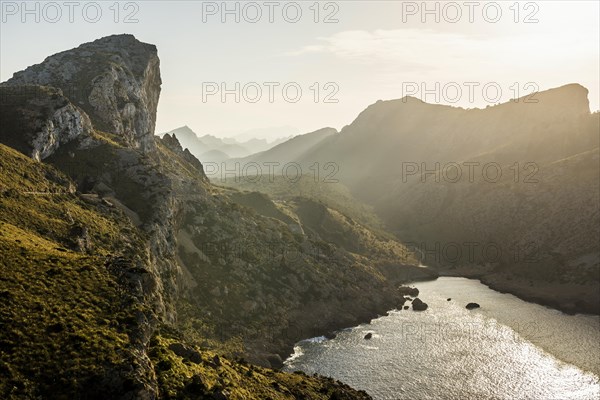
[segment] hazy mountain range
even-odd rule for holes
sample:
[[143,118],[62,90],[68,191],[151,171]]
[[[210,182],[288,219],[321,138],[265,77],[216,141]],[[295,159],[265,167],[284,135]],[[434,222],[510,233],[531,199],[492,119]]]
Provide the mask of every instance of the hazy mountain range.
[[[289,137],[280,137],[271,141],[264,139],[253,138],[243,141],[239,141],[235,138],[220,138],[207,134],[200,137],[186,125],[168,132],[167,133],[176,135],[183,147],[188,149],[193,155],[204,162],[221,162],[233,158],[243,157],[270,149],[272,147],[289,139]],[[165,133],[158,135],[162,137]]]
[[240,142],[248,141],[254,139],[265,139],[270,142],[283,138],[296,136],[302,132],[298,128],[286,125],[287,126],[277,126],[261,128],[255,128],[242,131],[223,131],[219,132],[219,136],[223,137],[232,138],[237,141]]

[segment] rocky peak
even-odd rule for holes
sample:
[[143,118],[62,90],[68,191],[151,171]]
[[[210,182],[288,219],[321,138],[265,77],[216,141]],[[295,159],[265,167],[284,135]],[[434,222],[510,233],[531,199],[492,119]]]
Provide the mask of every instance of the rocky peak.
[[183,149],[179,141],[174,133],[171,135],[167,133],[161,139],[165,146],[172,150],[176,152],[181,152],[184,150]]
[[577,83],[573,83],[554,88],[536,93],[533,95],[527,95],[520,98],[516,102],[510,101],[497,107],[511,107],[511,111],[521,105],[530,113],[538,113],[548,119],[558,119],[578,117],[590,114],[590,107],[588,97],[589,93],[588,89]]
[[155,149],[155,143],[153,139],[161,81],[158,56],[156,47],[139,41],[132,35],[112,35],[48,57],[43,62],[16,73],[2,86],[31,85],[40,85],[60,88],[66,97],[89,115],[95,128],[121,135],[129,145],[147,152]]
[[185,151],[182,146],[175,133],[170,134],[166,133],[162,138],[158,138],[163,145],[172,151],[181,156],[187,161],[195,168],[199,171],[202,177],[205,181],[209,181],[207,179],[201,163],[186,147]]

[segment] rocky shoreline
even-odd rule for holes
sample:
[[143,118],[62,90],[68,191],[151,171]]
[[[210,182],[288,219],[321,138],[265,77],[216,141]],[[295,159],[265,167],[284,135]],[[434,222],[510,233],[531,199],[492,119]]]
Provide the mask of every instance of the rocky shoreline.
[[294,347],[297,342],[308,339],[312,337],[318,337],[322,336],[327,337],[334,337],[336,332],[359,325],[369,323],[373,320],[383,315],[391,309],[397,308],[401,309],[405,301],[400,299],[396,306],[392,303],[386,307],[382,307],[379,312],[357,316],[353,322],[345,323],[339,323],[333,322],[325,326],[325,328],[316,330],[308,337],[303,338],[286,343],[286,346],[279,351],[277,351],[277,356],[269,358],[271,368],[280,369],[283,367],[283,363],[288,357],[294,353]]
[[502,293],[510,293],[523,300],[553,308],[570,315],[579,314],[585,314],[600,315],[600,287],[597,283],[589,285],[564,284],[549,282],[534,282],[533,285],[530,281],[511,279],[510,280],[498,275],[487,275],[478,279],[484,284],[492,289]]
[[470,269],[465,268],[452,270],[439,270],[440,276],[461,277],[476,279],[488,287],[501,293],[509,293],[523,300],[556,309],[570,315],[583,314],[600,315],[600,284],[596,282],[586,285],[568,283],[548,282],[527,280],[497,273],[477,271]]
[[[394,283],[398,286],[397,297],[388,302],[382,303],[374,312],[355,315],[353,320],[346,320],[344,323],[339,320],[331,321],[320,329],[313,330],[308,337],[296,338],[286,342],[285,346],[278,350],[275,359],[279,356],[280,362],[274,363],[272,358],[269,360],[272,368],[279,369],[283,367],[283,363],[288,357],[294,353],[294,345],[300,341],[316,337],[320,337],[333,338],[337,332],[363,324],[368,324],[373,320],[387,314],[391,310],[395,309],[402,310],[404,305],[408,301],[406,294],[417,298],[419,291],[413,287],[414,293],[406,293],[407,286],[401,286],[404,284],[434,280],[438,278],[437,274],[428,276],[423,275],[413,280],[402,280]],[[427,271],[432,272],[432,270]]]

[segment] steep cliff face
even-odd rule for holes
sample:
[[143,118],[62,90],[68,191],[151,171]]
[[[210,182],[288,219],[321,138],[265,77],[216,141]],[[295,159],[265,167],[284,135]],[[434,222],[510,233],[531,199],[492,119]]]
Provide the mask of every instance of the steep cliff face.
[[154,150],[154,142],[152,138],[154,132],[161,80],[156,46],[140,42],[132,35],[114,35],[50,56],[40,63],[17,73],[2,85],[40,85],[60,88],[65,96],[75,105],[84,110],[93,120],[96,129],[115,133],[122,136],[129,145],[144,151]]
[[41,86],[28,85],[24,86],[0,87],[0,119],[3,123],[4,141],[14,147],[38,161],[46,158],[55,152],[59,147],[77,138],[84,140],[91,134],[92,127],[89,117],[78,107],[74,105],[65,97],[60,89]]

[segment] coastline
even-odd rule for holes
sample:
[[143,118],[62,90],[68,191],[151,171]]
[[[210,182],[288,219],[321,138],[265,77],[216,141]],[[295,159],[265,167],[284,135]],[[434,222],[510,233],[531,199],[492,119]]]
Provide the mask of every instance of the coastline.
[[532,285],[527,281],[514,279],[510,280],[497,275],[486,275],[479,278],[480,282],[492,289],[502,293],[510,293],[523,300],[538,304],[558,310],[570,315],[581,314],[600,315],[600,285],[587,285],[567,284],[539,282]]
[[[344,314],[338,313],[334,319],[329,319],[318,326],[314,326],[314,321],[308,320],[296,320],[299,325],[305,323],[310,328],[303,331],[311,334],[297,337],[285,337],[284,343],[273,354],[264,354],[268,357],[276,354],[280,361],[275,363],[270,359],[271,368],[281,369],[285,360],[294,353],[294,346],[300,341],[316,337],[327,336],[339,331],[357,326],[363,324],[368,324],[374,319],[378,318],[387,314],[390,310],[401,309],[407,301],[398,289],[393,296],[387,296],[379,302],[376,308],[368,311],[363,310],[359,312],[347,311],[356,309],[358,305],[350,303],[346,305]],[[390,280],[390,284],[397,288],[403,285],[413,285],[419,282],[436,280],[439,276],[435,270],[427,268],[417,267],[404,269],[400,276],[387,276]]]
[[[419,282],[435,280],[439,277],[457,277],[475,279],[491,289],[501,293],[509,293],[525,301],[558,310],[569,315],[579,314],[600,315],[600,285],[588,285],[564,284],[549,282],[536,282],[532,286],[528,280],[512,278],[495,273],[473,269],[463,268],[459,270],[432,269],[427,272],[437,272],[438,276],[430,275],[417,277],[410,273],[399,276],[388,276],[395,286],[406,284],[413,285]],[[368,324],[374,319],[387,314],[391,310],[401,308],[405,302],[404,297],[400,295],[394,296],[381,296],[376,308],[356,312],[357,307],[354,303],[346,304],[348,312],[343,315],[337,314],[335,318],[324,321],[318,326],[314,326],[314,321],[304,320],[298,320],[299,325],[306,324],[312,328],[305,330],[311,334],[303,337],[289,337],[281,338],[283,343],[273,352],[265,353],[264,357],[268,358],[272,368],[281,369],[285,360],[294,353],[294,347],[299,341],[322,336],[327,336],[335,332],[363,324]],[[278,362],[272,361],[275,354]],[[414,273],[415,269],[409,269]]]
[[[456,306],[450,305],[452,312],[447,314],[445,298],[449,297],[463,306],[470,299],[481,301],[484,312],[478,316],[478,312],[467,312],[464,316],[475,315],[475,319],[483,316],[486,322],[481,325],[487,327],[479,332],[487,332],[476,338],[484,340],[476,346],[467,345],[468,351],[479,352],[489,338],[491,347],[495,346],[495,340],[503,338],[510,349],[514,344],[525,343],[524,348],[535,347],[535,351],[528,350],[527,355],[544,354],[548,361],[539,365],[552,365],[555,369],[570,370],[564,364],[577,368],[587,381],[597,384],[600,373],[597,363],[598,345],[597,317],[581,315],[573,316],[505,294],[501,294],[476,279],[460,277],[445,277],[441,280],[437,280],[422,285],[422,296],[426,298],[428,292],[436,294],[432,309],[436,315],[428,317],[431,323],[460,323],[461,318],[453,319],[450,315],[456,317]],[[365,325],[356,327],[363,334],[371,328],[382,338],[388,338],[381,342],[395,346],[399,339],[393,335],[398,333],[403,321],[414,318],[421,320],[420,315],[410,313],[402,315],[398,314],[399,319],[384,317],[372,328]],[[372,350],[361,350],[361,337],[355,332],[350,334],[342,334],[335,345],[326,345],[329,356],[337,359],[335,354],[348,348],[352,357],[369,358]],[[305,354],[308,358],[286,365],[288,372],[298,369],[310,372],[311,368],[305,369],[307,365],[318,365],[320,361],[312,350],[307,354],[304,343],[299,343],[302,352],[295,352],[290,356]],[[364,366],[381,365],[383,360],[387,360],[388,354],[386,350],[372,357],[377,363],[362,364],[357,376],[361,376]],[[344,357],[339,359],[344,364],[331,364],[345,371],[341,366],[349,367],[353,365],[353,358]],[[502,328],[493,332],[499,336],[491,335],[486,329],[494,325],[487,325],[490,320],[494,324],[500,324]],[[523,329],[531,321],[538,323],[538,329]],[[513,361],[518,361],[524,353],[516,351]],[[432,330],[428,334],[442,334],[443,330]],[[466,347],[452,348],[452,341],[449,348],[455,351]],[[506,364],[509,371],[514,371],[511,364]],[[580,332],[583,336],[572,336],[576,332]],[[369,373],[377,374],[378,370],[369,370]],[[461,287],[460,294],[452,292]],[[356,384],[357,380],[349,380],[350,384]],[[437,341],[433,340],[431,344],[437,347]],[[451,279],[456,279],[457,284],[452,283]],[[383,345],[382,349],[391,350]],[[449,335],[457,338],[461,335]],[[369,394],[369,387],[364,388]],[[520,338],[513,343],[515,337]],[[407,345],[406,349],[413,348]],[[455,354],[451,351],[447,354]]]
[[438,270],[440,276],[461,277],[479,280],[483,284],[498,292],[511,294],[525,301],[537,304],[561,311],[569,315],[581,314],[600,315],[600,283],[582,285],[569,283],[547,282],[534,282],[529,280],[510,277],[496,273],[476,271],[468,268],[451,270],[443,269]]

